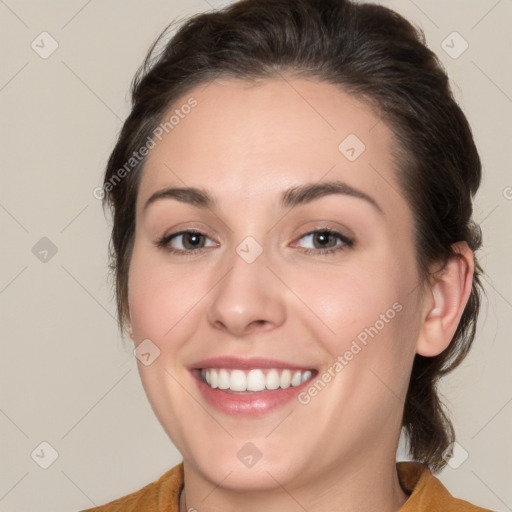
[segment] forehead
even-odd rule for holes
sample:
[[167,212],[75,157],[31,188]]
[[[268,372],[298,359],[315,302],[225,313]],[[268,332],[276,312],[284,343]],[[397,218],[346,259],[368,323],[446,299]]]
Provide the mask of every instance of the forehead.
[[382,195],[383,186],[390,187],[394,182],[395,194],[399,187],[395,183],[392,150],[394,139],[391,130],[367,104],[332,84],[283,75],[282,78],[260,80],[255,82],[232,79],[218,80],[193,88],[178,99],[164,117],[156,144],[147,157],[140,185],[138,211],[154,191],[165,186],[198,186],[212,191],[221,200],[237,198],[241,200],[275,194],[281,190],[305,182],[319,181],[323,179],[340,179],[371,194]]

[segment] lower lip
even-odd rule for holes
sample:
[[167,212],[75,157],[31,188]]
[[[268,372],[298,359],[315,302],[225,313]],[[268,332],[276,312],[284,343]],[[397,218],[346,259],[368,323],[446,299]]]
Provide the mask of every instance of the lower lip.
[[191,372],[205,401],[220,412],[233,416],[244,417],[253,417],[265,415],[292,401],[305,388],[310,385],[315,376],[316,372],[313,372],[313,377],[297,386],[281,389],[253,392],[235,392],[228,390],[214,389],[200,379],[197,370]]

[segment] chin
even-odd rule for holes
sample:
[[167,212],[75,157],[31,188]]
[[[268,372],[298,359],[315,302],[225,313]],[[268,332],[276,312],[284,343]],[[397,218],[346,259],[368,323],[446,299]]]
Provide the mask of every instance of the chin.
[[238,461],[234,462],[232,458],[227,458],[212,466],[211,459],[199,462],[199,468],[202,474],[215,485],[220,485],[224,488],[233,491],[248,492],[253,491],[258,492],[271,490],[282,485],[287,480],[293,479],[293,475],[289,472],[289,467],[283,463],[269,464],[261,460],[252,467],[246,467]]

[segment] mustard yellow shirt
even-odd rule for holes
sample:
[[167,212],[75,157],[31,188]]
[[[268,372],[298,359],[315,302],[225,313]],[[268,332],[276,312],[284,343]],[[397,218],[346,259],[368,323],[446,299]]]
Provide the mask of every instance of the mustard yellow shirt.
[[[468,502],[453,497],[442,484],[430,471],[427,467],[415,462],[398,462],[397,466],[398,474],[403,489],[409,494],[409,498],[399,512],[492,512],[492,511],[475,506]],[[183,461],[165,473],[157,480],[135,492],[98,507],[88,509],[79,512],[179,512],[179,497],[184,484]]]

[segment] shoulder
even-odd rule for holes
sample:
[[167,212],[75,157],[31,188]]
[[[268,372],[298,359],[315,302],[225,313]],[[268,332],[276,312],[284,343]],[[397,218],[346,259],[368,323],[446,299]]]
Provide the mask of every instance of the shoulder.
[[399,512],[494,512],[489,509],[482,508],[472,504],[464,500],[453,497],[444,486],[439,479],[434,476],[428,468],[422,464],[414,462],[399,462],[397,465],[398,475],[403,488],[410,494],[409,498]]
[[137,491],[100,506],[80,511],[81,512],[161,512],[159,511],[171,512],[178,511],[178,504],[179,496],[183,483],[183,461],[162,475],[159,479],[152,482]]

